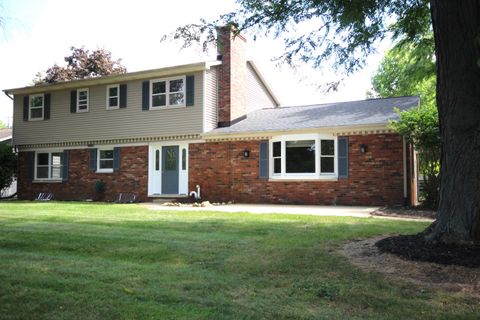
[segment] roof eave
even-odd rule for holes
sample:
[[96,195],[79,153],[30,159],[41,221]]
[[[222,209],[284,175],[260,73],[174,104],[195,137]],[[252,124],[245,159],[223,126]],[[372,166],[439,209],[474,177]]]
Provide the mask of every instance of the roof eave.
[[96,85],[107,84],[152,78],[166,76],[179,73],[187,73],[207,70],[214,66],[221,64],[221,61],[209,61],[205,62],[195,63],[190,64],[173,66],[169,67],[133,72],[117,75],[104,76],[100,77],[62,82],[50,84],[44,84],[18,88],[8,89],[2,90],[8,94],[29,94],[60,90]]

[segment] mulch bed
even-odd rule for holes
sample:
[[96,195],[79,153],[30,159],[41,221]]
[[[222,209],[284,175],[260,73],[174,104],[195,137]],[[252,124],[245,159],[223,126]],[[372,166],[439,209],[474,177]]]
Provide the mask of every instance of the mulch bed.
[[371,213],[371,215],[378,216],[391,217],[408,218],[417,219],[422,218],[435,219],[436,212],[432,210],[425,209],[419,208],[414,208],[395,206],[390,207],[383,207]]
[[375,244],[381,252],[391,253],[407,260],[431,262],[444,265],[457,265],[472,268],[476,268],[480,267],[480,245],[460,245],[436,243],[431,243],[427,242],[421,233],[416,235],[401,235],[389,237],[378,241]]

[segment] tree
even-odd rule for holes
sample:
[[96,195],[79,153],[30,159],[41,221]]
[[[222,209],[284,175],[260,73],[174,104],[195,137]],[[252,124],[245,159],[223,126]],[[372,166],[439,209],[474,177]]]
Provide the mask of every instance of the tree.
[[34,80],[35,84],[48,83],[52,83],[71,80],[89,78],[114,74],[121,74],[126,72],[126,68],[121,63],[121,59],[113,60],[110,51],[103,49],[98,49],[91,52],[83,47],[81,48],[72,47],[70,48],[71,52],[71,55],[65,57],[66,66],[62,67],[56,64],[47,70],[45,77],[42,78],[41,73],[37,73]]
[[421,107],[400,112],[400,120],[391,123],[390,127],[405,137],[409,143],[412,143],[419,152],[419,170],[424,178],[422,193],[424,198],[423,205],[436,210],[438,206],[439,182],[441,147],[438,113],[435,101],[435,88],[436,80],[434,56],[433,36],[429,31],[421,42],[415,43],[408,41],[401,42],[388,51],[382,60],[378,69],[372,78],[372,87],[379,97],[386,97],[410,95],[420,95]]
[[[367,55],[373,51],[376,42],[392,33],[394,39],[407,39],[415,42],[429,29],[433,29],[437,76],[436,97],[439,113],[442,144],[440,200],[436,223],[426,237],[432,241],[463,243],[480,242],[480,154],[480,91],[478,87],[480,80],[480,18],[480,0],[449,1],[445,0],[365,0],[361,1],[339,0],[334,1],[296,0],[238,0],[241,9],[221,16],[217,21],[189,25],[178,28],[172,37],[184,39],[184,47],[199,42],[211,42],[215,24],[233,24],[239,32],[250,30],[255,34],[271,34],[284,39],[286,50],[280,59],[289,63],[295,60],[304,61],[317,68],[329,58],[335,58],[334,68],[343,68],[348,74],[363,66]],[[289,31],[301,24],[312,30],[300,35]]]
[[0,190],[4,188],[9,186],[12,182],[16,174],[17,168],[17,157],[10,145],[0,143]]

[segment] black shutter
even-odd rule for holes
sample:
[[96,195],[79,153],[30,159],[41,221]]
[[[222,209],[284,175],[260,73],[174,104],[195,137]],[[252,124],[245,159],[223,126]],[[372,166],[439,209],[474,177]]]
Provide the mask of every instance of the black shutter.
[[338,140],[338,177],[343,179],[348,178],[348,137],[339,137]]
[[269,145],[268,141],[263,141],[261,142],[260,143],[260,147],[259,168],[259,178],[266,179],[268,179],[269,175],[269,150]]
[[45,94],[44,97],[44,120],[46,120],[50,119],[50,112],[51,98],[51,94]]
[[125,84],[121,84],[119,90],[120,90],[119,94],[120,100],[119,107],[122,108],[126,108],[127,106],[127,85]]
[[70,94],[71,104],[71,110],[70,108],[71,113],[76,113],[77,105],[77,92],[76,90],[72,90]]
[[97,169],[97,150],[96,148],[94,149],[90,149],[90,164],[89,166],[91,171],[96,171]]
[[63,155],[63,174],[62,181],[68,181],[69,165],[69,152],[68,150],[64,150]]
[[27,95],[28,96],[24,96],[23,105],[23,119],[24,121],[28,121],[29,119],[29,96]]
[[26,172],[26,176],[28,181],[33,181],[34,177],[35,158],[35,152],[31,151],[32,152],[26,152],[26,167],[27,165]]
[[150,85],[150,81],[144,81],[142,84],[142,110],[149,110],[150,100],[150,91],[149,93]]
[[119,171],[120,167],[120,147],[116,147],[114,148],[113,149],[113,169],[115,172]]
[[192,75],[186,77],[186,106],[193,106],[194,104],[194,76]]

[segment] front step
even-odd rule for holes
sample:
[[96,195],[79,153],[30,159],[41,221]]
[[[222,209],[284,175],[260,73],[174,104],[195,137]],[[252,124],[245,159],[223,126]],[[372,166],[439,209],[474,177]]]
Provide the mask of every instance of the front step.
[[175,202],[186,203],[191,201],[190,197],[189,197],[185,195],[156,195],[148,197],[152,200],[153,203],[160,204]]

